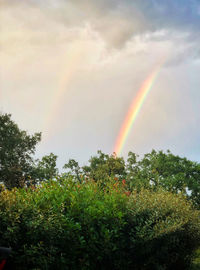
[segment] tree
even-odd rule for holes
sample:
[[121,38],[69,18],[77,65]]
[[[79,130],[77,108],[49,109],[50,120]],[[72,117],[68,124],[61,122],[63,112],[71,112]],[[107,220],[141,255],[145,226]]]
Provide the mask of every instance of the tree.
[[84,174],[88,176],[95,181],[107,179],[110,177],[116,177],[121,179],[121,178],[125,177],[126,172],[125,171],[125,164],[124,159],[113,154],[114,155],[109,155],[105,154],[100,151],[96,152],[99,155],[91,157],[89,161],[89,165],[87,166],[83,166],[83,170]]
[[79,166],[78,162],[73,159],[70,159],[67,164],[65,164],[63,168],[68,169],[70,174],[80,182],[83,181],[80,179],[88,179],[96,181],[100,181],[102,182],[106,181],[111,177],[115,177],[120,179],[124,178],[126,173],[125,170],[125,164],[124,159],[120,157],[116,157],[116,155],[109,155],[105,154],[99,150],[98,152],[97,150],[97,156],[92,156],[89,161],[89,164],[85,166],[81,167]]
[[154,190],[162,188],[174,193],[183,193],[188,199],[192,201],[197,208],[200,208],[200,164],[178,156],[174,155],[169,151],[165,152],[152,150],[152,152],[145,154],[143,158],[139,160],[139,156],[132,152],[129,152],[127,161],[125,163],[124,159],[115,155],[108,155],[98,151],[96,156],[92,156],[87,166],[80,167],[75,160],[71,160],[64,167],[71,170],[71,174],[78,180],[81,182],[82,176],[95,181],[105,182],[111,178],[115,178],[119,180],[126,179],[127,188],[131,191],[135,189],[139,191],[144,188]]
[[58,170],[56,167],[57,156],[52,153],[50,153],[50,154],[43,157],[42,158],[41,160],[37,159],[35,162],[35,166],[34,164],[30,173],[31,181],[32,179],[32,184],[36,184],[43,181],[55,178],[58,174]]
[[65,169],[69,169],[69,174],[70,174],[75,178],[81,183],[82,170],[79,165],[78,162],[73,159],[69,159],[68,163],[67,163],[62,167]]
[[8,188],[16,187],[20,187],[24,185],[30,178],[31,173],[34,162],[32,156],[35,152],[35,148],[37,143],[41,140],[41,133],[36,133],[32,136],[28,135],[26,131],[20,130],[18,126],[11,118],[11,114],[0,114],[0,182],[4,183],[4,185]]
[[190,199],[191,199],[196,206],[200,208],[200,164],[178,156],[173,155],[169,150],[165,153],[162,151],[158,151],[152,150],[152,152],[144,155],[143,159],[137,161],[137,157],[133,152],[129,152],[126,168],[127,176],[127,180],[131,189],[135,187],[139,188],[142,186],[148,188],[153,188],[154,190],[161,187],[171,192],[178,193],[182,192],[184,194]]

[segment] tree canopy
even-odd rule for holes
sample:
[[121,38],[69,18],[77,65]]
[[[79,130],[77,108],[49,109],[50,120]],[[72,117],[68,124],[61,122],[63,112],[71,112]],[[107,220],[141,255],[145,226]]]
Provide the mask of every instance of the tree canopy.
[[136,154],[129,152],[127,163],[126,165],[127,179],[131,188],[143,186],[143,187],[156,189],[161,187],[171,192],[177,193],[181,193],[185,194],[188,198],[192,200],[196,206],[200,206],[200,164],[178,156],[172,154],[169,150],[165,153],[162,151],[158,151],[152,150],[152,152],[144,155],[142,159],[138,160]]
[[129,152],[127,162],[122,157],[118,157],[114,154],[110,155],[105,154],[100,151],[97,152],[97,155],[91,157],[87,166],[80,167],[77,161],[71,160],[64,167],[71,170],[71,174],[80,181],[82,176],[93,180],[102,182],[114,177],[120,181],[121,180],[125,179],[130,191],[137,189],[138,191],[143,188],[155,190],[162,188],[174,193],[182,193],[192,201],[196,207],[200,207],[200,164],[172,154],[169,150],[167,152],[151,150],[153,152],[145,154],[143,158],[139,158],[139,156],[132,152]]
[[43,156],[41,160],[39,159],[35,160],[34,164],[30,173],[31,181],[32,181],[31,184],[35,184],[55,178],[58,174],[58,170],[56,166],[57,156],[52,153],[51,153],[48,155]]
[[28,135],[26,131],[20,130],[18,126],[11,118],[11,114],[1,114],[0,117],[0,182],[4,183],[6,187],[10,188],[23,186],[29,177],[32,167],[33,163],[33,159],[32,155],[35,153],[35,149],[36,145],[41,139],[41,133],[36,133],[33,135]]
[[43,157],[41,161],[39,160],[34,161],[34,157],[36,146],[41,139],[41,133],[37,133],[30,135],[25,131],[20,129],[16,123],[12,120],[10,114],[0,114],[0,182],[4,184],[8,189],[15,187],[21,187],[30,183],[36,184],[39,181],[47,180],[55,176],[57,172],[56,165],[56,156],[52,154]]
[[[97,155],[91,157],[87,165],[80,167],[77,161],[71,159],[63,166],[77,181],[82,182],[84,179],[96,181],[105,182],[112,178],[114,178],[120,181],[125,180],[130,191],[137,190],[144,188],[156,190],[162,188],[174,193],[182,193],[192,201],[196,207],[200,208],[200,164],[178,156],[173,154],[168,150],[167,152],[151,150],[153,151],[146,154],[141,158],[133,152],[129,152],[126,162],[123,157],[118,157],[114,154],[108,155],[98,150]],[[28,135],[26,131],[20,130],[17,124],[11,118],[11,114],[0,114],[0,180],[7,188],[20,187],[30,184],[36,184],[40,182],[54,178],[59,174],[56,164],[57,156],[52,153],[43,157],[41,160],[34,160],[36,146],[41,139],[41,133],[36,133],[32,135]]]

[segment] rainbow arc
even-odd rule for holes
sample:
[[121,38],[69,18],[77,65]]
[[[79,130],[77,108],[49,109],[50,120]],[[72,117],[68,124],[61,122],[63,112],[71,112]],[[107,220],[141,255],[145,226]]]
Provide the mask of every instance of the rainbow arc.
[[139,90],[133,100],[126,115],[125,119],[121,127],[119,134],[118,134],[116,142],[115,141],[114,151],[118,157],[120,155],[123,148],[130,132],[132,127],[135,122],[140,111],[157,77],[165,61],[161,61],[145,80],[142,84]]

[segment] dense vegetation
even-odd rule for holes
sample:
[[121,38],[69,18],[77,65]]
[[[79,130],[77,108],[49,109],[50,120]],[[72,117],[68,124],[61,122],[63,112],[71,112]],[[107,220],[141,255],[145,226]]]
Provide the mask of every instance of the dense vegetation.
[[36,188],[6,190],[0,193],[0,224],[1,244],[11,246],[14,250],[10,264],[11,269],[140,269],[187,269],[191,261],[193,252],[198,246],[200,237],[199,224],[199,212],[193,209],[192,205],[181,195],[176,195],[162,190],[153,192],[143,189],[139,192],[127,193],[125,181],[111,180],[104,187],[93,181],[87,181],[81,184],[75,183],[68,177],[46,183]]
[[199,269],[200,228],[200,164],[174,155],[170,151],[166,153],[154,150],[140,158],[130,151],[127,161],[120,157],[105,154],[100,151],[90,159],[87,166],[80,167],[77,161],[71,159],[64,165],[65,173],[60,173],[56,167],[56,157],[53,153],[36,161],[33,156],[36,145],[40,140],[41,134],[37,133],[32,136],[21,130],[11,119],[11,115],[3,114],[0,117],[0,180],[1,184],[0,193],[0,246],[12,246],[13,252],[7,265],[7,269],[106,269],[168,270],[177,269]]

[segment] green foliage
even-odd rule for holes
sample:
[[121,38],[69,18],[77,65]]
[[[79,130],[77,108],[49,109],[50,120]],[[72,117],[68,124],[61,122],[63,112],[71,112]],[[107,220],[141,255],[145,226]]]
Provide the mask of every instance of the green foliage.
[[199,270],[200,268],[200,247],[199,250],[198,248],[194,254],[194,256],[190,270]]
[[36,184],[39,182],[49,179],[55,178],[58,173],[56,166],[56,161],[57,157],[52,153],[44,157],[40,160],[34,160],[33,157],[37,143],[41,140],[41,133],[36,133],[32,136],[28,135],[26,131],[20,130],[18,126],[14,122],[9,114],[0,114],[0,182],[4,184],[6,188],[10,189],[14,187],[21,187],[32,184]]
[[11,120],[11,115],[7,114],[0,114],[0,182],[4,183],[7,188],[18,187],[23,186],[29,178],[30,172],[32,168],[33,160],[32,156],[34,153],[36,144],[40,141],[41,137],[41,133],[36,133],[32,136],[28,135],[26,131],[21,131],[17,125]]
[[152,152],[147,154],[141,159],[135,153],[129,152],[127,161],[126,163],[122,157],[117,157],[114,155],[107,155],[99,151],[98,151],[96,156],[91,157],[87,166],[80,167],[78,163],[74,160],[70,160],[64,167],[71,171],[71,175],[80,182],[83,176],[105,184],[111,178],[115,177],[120,180],[126,179],[130,191],[137,189],[138,191],[144,188],[155,190],[162,188],[166,190],[177,194],[181,193],[187,196],[188,199],[191,200],[196,208],[200,209],[200,164],[178,156],[173,155],[170,151],[165,152],[152,150]]
[[72,159],[63,167],[69,171],[59,176],[56,166],[57,156],[51,153],[40,160],[33,160],[36,144],[42,139],[39,132],[30,137],[25,131],[21,131],[8,114],[0,114],[0,237],[2,246],[9,246],[13,248],[9,269],[68,269],[72,270],[105,269],[169,270],[174,269],[199,269],[200,213],[200,200],[200,164],[174,155],[169,150],[168,153],[152,151],[139,160],[137,155],[130,152],[126,163],[123,158],[113,155],[107,155],[98,150],[97,156],[91,157],[87,166],[80,167],[77,161]]
[[193,209],[190,203],[185,200],[181,195],[177,195],[161,190],[154,192],[142,189],[139,193],[135,191],[131,194],[127,192],[125,180],[119,181],[114,178],[110,178],[102,189],[98,181],[89,181],[75,182],[72,176],[58,178],[56,182],[52,180],[37,187],[22,189],[5,190],[0,193],[0,233],[1,245],[11,246],[13,251],[10,263],[10,269],[103,269],[136,269],[140,270],[157,269],[187,269],[191,260],[193,251],[198,246],[200,237],[199,212]]
[[105,154],[100,151],[98,151],[96,156],[91,157],[91,158],[88,165],[81,168],[80,168],[78,164],[79,163],[74,160],[69,160],[69,162],[63,167],[66,168],[71,169],[73,175],[75,175],[80,182],[81,180],[81,176],[83,176],[89,179],[91,179],[95,181],[99,181],[103,182],[107,181],[111,177],[117,177],[122,180],[125,176],[125,163],[123,158],[116,157],[115,155],[109,155]]
[[56,167],[57,156],[52,153],[50,153],[50,154],[43,157],[42,158],[41,160],[36,160],[31,172],[30,173],[31,182],[32,184],[36,184],[50,179],[54,179],[58,174],[58,170]]
[[195,211],[189,203],[188,204],[182,195],[177,195],[161,190],[154,192],[146,190],[142,190],[139,192],[134,192],[130,197],[129,204],[129,208],[131,212],[131,216],[129,222],[128,221],[131,236],[128,236],[134,240],[132,247],[135,260],[142,262],[146,265],[143,269],[188,269],[192,259],[193,253],[199,245],[200,237],[200,228],[199,211]]
[[143,159],[138,161],[137,157],[134,153],[130,152],[127,163],[127,180],[129,183],[131,189],[144,187],[147,188],[156,189],[162,187],[167,190],[171,192],[178,193],[182,193],[186,195],[189,199],[193,201],[194,205],[198,208],[200,207],[200,164],[174,155],[168,150],[166,154],[162,151],[156,152],[154,149],[152,152],[144,155]]
[[125,163],[123,158],[120,158],[114,155],[110,155],[105,154],[100,151],[97,152],[98,155],[93,157],[89,160],[89,166],[85,166],[84,165],[83,170],[87,176],[88,174],[88,176],[96,181],[97,181],[101,179],[106,179],[109,177],[124,177],[125,173]]
[[62,167],[65,169],[69,169],[71,171],[71,175],[80,182],[81,182],[81,177],[82,171],[79,166],[78,162],[73,159],[71,159]]

